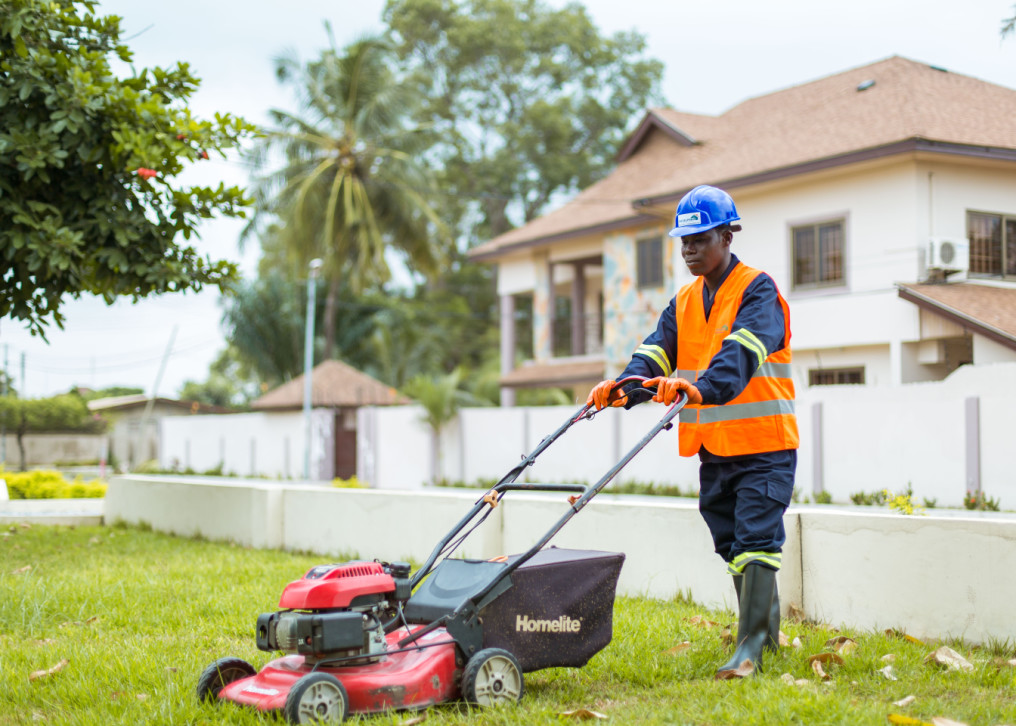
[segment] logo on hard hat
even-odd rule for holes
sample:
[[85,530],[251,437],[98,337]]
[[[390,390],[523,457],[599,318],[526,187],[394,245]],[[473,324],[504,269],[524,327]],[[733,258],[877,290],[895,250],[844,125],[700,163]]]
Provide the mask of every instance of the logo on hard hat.
[[677,226],[682,227],[696,225],[701,223],[701,216],[699,212],[692,212],[690,213],[680,214],[678,217]]

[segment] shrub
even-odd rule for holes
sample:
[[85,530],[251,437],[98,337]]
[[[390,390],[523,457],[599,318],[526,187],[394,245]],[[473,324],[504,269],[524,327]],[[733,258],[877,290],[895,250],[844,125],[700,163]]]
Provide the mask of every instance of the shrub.
[[101,498],[105,496],[107,485],[100,480],[84,481],[79,476],[69,483],[60,472],[53,470],[40,470],[18,473],[0,471],[0,477],[6,481],[9,495],[12,499],[47,499],[70,498]]
[[964,499],[964,507],[969,510],[988,511],[999,511],[999,504],[998,500],[987,496],[982,491],[968,491]]
[[370,488],[367,483],[359,481],[355,475],[347,479],[335,478],[332,482],[332,486],[336,488],[352,488],[356,489],[361,488]]
[[826,491],[821,491],[814,494],[815,503],[820,504],[832,504],[832,497],[830,493]]

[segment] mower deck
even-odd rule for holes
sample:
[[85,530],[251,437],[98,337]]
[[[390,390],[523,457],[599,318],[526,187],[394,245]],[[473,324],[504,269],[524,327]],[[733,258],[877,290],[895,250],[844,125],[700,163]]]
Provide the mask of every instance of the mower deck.
[[[371,713],[395,709],[419,709],[457,698],[459,689],[454,641],[443,627],[421,636],[413,645],[400,650],[397,642],[408,634],[405,628],[387,635],[386,641],[391,652],[376,662],[359,665],[318,665],[316,669],[301,655],[288,655],[269,662],[257,674],[232,682],[221,689],[218,698],[257,708],[262,711],[279,711],[285,707],[290,690],[298,680],[313,672],[326,673],[338,679],[347,690],[350,713]],[[410,626],[412,631],[420,630],[421,626]]]

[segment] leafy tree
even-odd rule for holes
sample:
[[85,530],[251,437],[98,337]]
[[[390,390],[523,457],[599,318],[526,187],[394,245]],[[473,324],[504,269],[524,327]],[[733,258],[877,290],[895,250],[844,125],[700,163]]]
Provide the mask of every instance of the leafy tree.
[[86,403],[93,400],[110,397],[114,397],[143,394],[145,389],[137,387],[112,386],[102,389],[77,392]]
[[462,406],[491,405],[487,402],[477,398],[462,388],[464,373],[463,369],[457,368],[447,374],[434,376],[419,375],[410,380],[404,388],[404,392],[424,408],[424,420],[432,430],[432,481],[437,484],[442,469],[441,460],[440,434],[443,429],[457,414]]
[[495,236],[513,227],[510,216],[531,221],[558,195],[585,188],[608,172],[631,124],[658,95],[663,64],[645,56],[645,37],[633,31],[602,37],[583,6],[573,2],[554,10],[539,0],[387,0],[383,16],[392,33],[413,88],[424,101],[419,118],[431,128],[434,163],[443,168],[442,189],[446,193],[445,218],[460,220],[458,232],[470,243]]
[[[436,255],[429,239],[443,227],[425,198],[432,185],[419,159],[421,135],[404,123],[415,99],[393,73],[390,49],[378,38],[364,38],[339,51],[333,45],[316,60],[303,65],[292,57],[278,60],[277,74],[281,81],[292,85],[300,98],[301,112],[271,111],[277,127],[266,136],[255,158],[260,168],[267,171],[256,186],[259,220],[279,220],[275,231],[303,273],[312,258],[321,258],[327,287],[323,319],[326,358],[334,353],[337,310],[341,286],[346,285],[355,293],[378,288],[391,276],[386,254],[394,250],[415,269],[429,271],[436,267]],[[284,161],[279,168],[269,169],[279,154]],[[260,224],[248,226],[248,235],[264,227]]]
[[1013,8],[1014,16],[1004,19],[1002,23],[1001,34],[1002,39],[1011,34],[1016,33],[1016,4]]
[[259,394],[260,390],[257,383],[252,381],[252,375],[248,368],[238,360],[235,347],[228,347],[217,356],[210,366],[208,378],[205,382],[185,381],[180,390],[179,397],[183,400],[224,407],[243,407]]
[[65,297],[91,293],[111,302],[121,295],[137,300],[152,295],[223,284],[237,275],[234,263],[201,257],[193,247],[177,242],[179,236],[189,240],[200,220],[216,215],[242,216],[246,200],[238,187],[181,186],[173,180],[187,165],[235,146],[254,129],[242,120],[226,114],[209,121],[193,118],[185,104],[199,84],[184,62],[171,69],[150,68],[121,79],[112,70],[111,59],[130,62],[131,52],[120,40],[119,17],[97,17],[94,0],[5,0],[0,16],[0,261],[0,317],[10,316],[25,323],[33,333],[42,334],[49,323],[63,324],[60,306]]
[[20,455],[21,471],[25,471],[26,463],[24,444],[24,436],[31,432],[67,432],[102,433],[106,428],[106,421],[100,416],[89,411],[83,398],[74,392],[46,398],[34,399],[22,399],[11,396],[0,396],[0,418],[6,431],[12,431],[16,433]]

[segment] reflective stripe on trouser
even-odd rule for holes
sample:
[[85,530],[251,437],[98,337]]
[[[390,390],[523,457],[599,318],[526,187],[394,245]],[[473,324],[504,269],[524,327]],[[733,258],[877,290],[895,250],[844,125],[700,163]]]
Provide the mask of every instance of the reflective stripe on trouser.
[[745,567],[750,563],[755,562],[765,565],[774,570],[779,570],[781,565],[782,556],[780,552],[745,552],[736,556],[732,561],[728,562],[727,570],[730,575],[739,575],[743,573]]
[[734,458],[707,460],[700,467],[699,509],[712,535],[716,552],[731,565],[731,574],[743,572],[743,567],[751,561],[778,570],[780,553],[785,540],[783,516],[792,496],[797,458],[795,449]]

